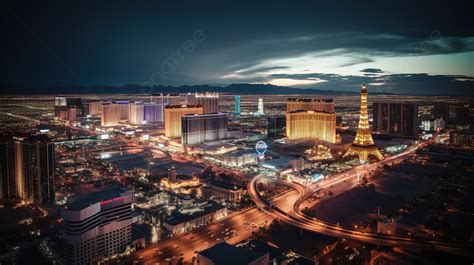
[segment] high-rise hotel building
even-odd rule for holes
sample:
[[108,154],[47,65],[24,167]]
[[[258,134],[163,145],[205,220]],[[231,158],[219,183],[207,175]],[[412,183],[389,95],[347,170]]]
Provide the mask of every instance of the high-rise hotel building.
[[144,119],[146,123],[155,123],[162,122],[163,120],[161,115],[162,107],[154,102],[146,102],[148,103],[144,103]]
[[202,106],[198,105],[175,105],[171,106],[165,106],[165,136],[170,138],[174,138],[181,137],[181,116],[188,114],[203,114],[203,110]]
[[413,138],[417,138],[418,134],[418,108],[417,104],[410,102],[373,102],[373,131],[376,132],[398,136]]
[[241,113],[241,97],[240,95],[236,95],[235,97],[234,104],[235,106],[234,107],[235,111],[233,112],[237,115],[240,115]]
[[308,110],[295,110],[297,111],[287,112],[286,115],[286,133],[288,139],[314,138],[332,143],[336,143],[336,114],[332,113]]
[[131,242],[132,238],[132,215],[133,191],[118,187],[92,193],[90,193],[71,202],[61,211],[61,216],[63,220],[64,260],[67,265],[93,264],[103,259],[118,253],[122,253]]
[[286,135],[288,139],[313,138],[325,141],[332,143],[336,143],[336,115],[334,111],[334,104],[332,99],[304,98],[288,98],[287,101],[286,124]]
[[88,113],[89,115],[98,116],[102,115],[102,105],[108,102],[99,101],[95,101],[97,102],[91,102],[87,103],[88,107]]
[[160,122],[164,122],[164,117],[165,107],[169,105],[180,105],[181,99],[180,95],[177,93],[162,93],[158,94],[153,94],[151,97],[151,102],[155,102],[158,106],[157,121]]
[[208,92],[202,93],[196,92],[195,95],[195,99],[193,104],[197,105],[201,105],[203,108],[203,113],[205,114],[212,113],[216,113],[219,111],[218,108],[218,104],[219,96],[218,92]]
[[129,109],[128,116],[129,114],[128,120],[130,124],[135,125],[139,125],[143,124],[144,120],[144,106],[143,102],[132,102],[134,103],[129,103]]
[[81,98],[60,96],[56,96],[55,99],[54,105],[55,117],[60,118],[58,119],[64,120],[75,121],[79,117],[83,116],[84,112],[84,106]]
[[182,144],[187,146],[192,145],[203,143],[207,141],[213,141],[227,138],[227,130],[228,119],[227,114],[223,113],[215,113],[213,114],[191,115],[183,115],[181,119],[182,133],[181,140],[182,138]]
[[116,101],[118,102],[108,103],[103,103],[102,107],[101,126],[115,126],[120,125],[120,123],[128,120],[129,116],[129,105],[128,107],[129,102],[127,101]]
[[2,135],[0,141],[0,199],[13,200],[19,200],[40,205],[47,203],[54,202],[55,196],[55,155],[54,144],[48,136],[44,135],[33,135],[22,137],[13,137],[10,135]]
[[335,111],[334,106],[333,99],[310,98],[288,98],[287,101],[287,112],[289,112],[299,110],[303,110],[318,111],[332,113]]

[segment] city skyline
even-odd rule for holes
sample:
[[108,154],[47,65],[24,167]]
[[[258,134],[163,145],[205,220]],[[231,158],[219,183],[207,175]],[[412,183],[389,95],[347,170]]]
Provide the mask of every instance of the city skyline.
[[172,1],[72,1],[62,2],[25,0],[7,3],[1,27],[6,34],[0,86],[0,265],[101,265],[105,264],[142,265],[291,265],[474,264],[474,88],[474,31],[469,13],[473,6],[472,1],[363,2],[359,1],[238,1],[234,0]]

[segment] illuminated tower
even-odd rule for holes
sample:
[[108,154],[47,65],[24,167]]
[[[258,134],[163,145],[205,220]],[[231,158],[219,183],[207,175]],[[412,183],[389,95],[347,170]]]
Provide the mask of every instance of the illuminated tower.
[[264,113],[264,109],[263,100],[260,98],[259,97],[258,104],[258,114],[259,114],[263,115]]
[[359,122],[357,131],[356,136],[353,143],[349,149],[344,156],[348,156],[357,155],[361,162],[366,162],[371,154],[381,161],[384,158],[377,148],[374,143],[369,126],[368,118],[367,101],[367,90],[364,82],[361,91],[361,101]]
[[241,103],[241,97],[238,95],[236,95],[235,98],[235,113],[236,115],[240,115],[241,111],[241,106],[240,101]]

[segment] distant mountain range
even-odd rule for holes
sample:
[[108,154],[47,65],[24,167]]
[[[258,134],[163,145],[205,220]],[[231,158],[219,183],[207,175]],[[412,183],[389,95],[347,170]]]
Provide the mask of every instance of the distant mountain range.
[[[196,85],[190,86],[177,86],[179,87],[159,85],[151,87],[136,85],[126,85],[117,87],[113,86],[99,85],[83,87],[81,86],[64,86],[34,87],[22,87],[16,86],[8,87],[4,87],[0,93],[4,95],[15,94],[15,95],[50,94],[148,94],[166,92],[184,93],[193,92],[197,92],[214,91],[222,93],[245,94],[326,94],[330,95],[341,94],[358,94],[359,92],[312,89],[307,89],[277,86],[269,84],[232,84],[225,86]],[[381,94],[389,94],[387,93],[378,93]]]

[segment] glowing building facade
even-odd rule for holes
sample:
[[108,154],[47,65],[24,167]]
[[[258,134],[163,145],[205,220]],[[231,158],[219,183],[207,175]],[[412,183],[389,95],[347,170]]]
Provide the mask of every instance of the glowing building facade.
[[142,102],[134,102],[129,104],[129,117],[128,119],[130,124],[134,125],[138,125],[143,124],[144,120],[144,106]]
[[102,105],[106,102],[102,102],[100,101],[98,102],[91,102],[87,103],[88,105],[88,113],[89,115],[98,116],[102,115]]
[[32,136],[20,137],[3,136],[0,143],[0,175],[1,179],[0,186],[0,199],[18,199],[23,201],[40,205],[47,203],[54,202],[55,196],[55,156],[54,143],[45,135],[30,135]]
[[177,171],[173,164],[168,171],[168,177],[160,179],[160,185],[164,190],[171,191],[182,194],[191,194],[193,188],[199,187],[201,185],[199,177],[193,176],[187,176],[181,175],[177,179]]
[[181,137],[181,131],[182,127],[181,122],[181,116],[189,114],[203,114],[203,110],[202,106],[198,105],[175,105],[171,106],[165,106],[165,136],[170,138],[174,138]]
[[75,200],[62,209],[61,214],[63,221],[63,233],[64,245],[63,252],[65,264],[77,265],[82,264],[96,264],[103,259],[119,253],[123,253],[131,242],[132,238],[132,215],[133,191],[117,187],[92,193]]
[[361,91],[361,95],[360,112],[359,120],[357,132],[353,143],[349,149],[344,156],[351,156],[355,155],[358,156],[360,161],[364,162],[368,161],[369,156],[373,156],[380,160],[384,158],[375,145],[371,135],[371,131],[369,125],[367,105],[367,91],[365,83],[363,83]]
[[213,113],[217,113],[219,110],[218,111],[218,106],[219,94],[216,92],[210,92],[200,93],[196,92],[195,95],[195,99],[193,103],[193,104],[197,105],[201,105],[203,108],[203,114]]
[[162,122],[162,118],[161,113],[162,109],[161,106],[153,102],[149,103],[144,103],[144,121],[147,123],[153,123]]
[[213,141],[227,138],[227,130],[228,119],[227,114],[223,113],[217,113],[213,114],[191,115],[183,115],[181,120],[182,132],[182,145],[193,145],[203,143],[207,141]]
[[287,102],[287,112],[290,112],[300,110],[316,111],[323,112],[333,113],[335,110],[334,111],[334,106],[333,99],[310,98],[288,98],[286,104]]
[[241,96],[237,95],[235,97],[235,103],[234,101],[235,109],[235,113],[236,115],[240,115],[241,113]]
[[261,98],[259,98],[258,103],[258,114],[263,115],[264,113],[264,108],[263,99]]
[[128,120],[129,116],[129,110],[128,101],[117,101],[119,102],[110,103],[106,103],[102,105],[102,109],[101,124],[103,126],[115,126],[120,125],[121,122],[124,122]]
[[157,103],[158,107],[158,114],[157,121],[160,122],[164,122],[164,117],[165,107],[169,105],[180,105],[181,99],[180,95],[177,93],[162,93],[158,94],[153,94],[151,97],[151,102]]
[[331,113],[314,111],[300,110],[289,112],[286,113],[286,134],[288,139],[292,139],[311,138],[329,142],[334,144],[336,141],[336,113]]

